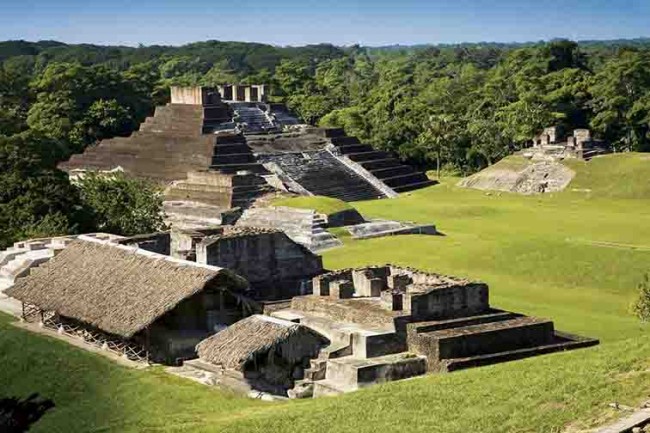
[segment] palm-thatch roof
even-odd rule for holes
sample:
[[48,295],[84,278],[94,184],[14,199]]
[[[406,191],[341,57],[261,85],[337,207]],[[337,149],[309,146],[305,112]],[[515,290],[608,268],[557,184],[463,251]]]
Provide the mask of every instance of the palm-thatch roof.
[[297,362],[306,356],[314,357],[327,341],[323,336],[304,326],[291,322],[262,315],[254,315],[237,322],[226,329],[204,340],[197,345],[197,353],[202,360],[215,364],[219,364],[228,369],[243,370],[244,365],[258,354],[268,352],[273,349],[278,349],[279,354],[289,362]]
[[236,291],[247,286],[246,281],[225,269],[177,259],[135,248],[108,243],[81,236],[48,262],[32,270],[29,275],[18,280],[12,288],[6,291],[7,295],[38,307],[42,310],[54,311],[63,316],[75,319],[110,333],[128,338],[145,328],[184,300],[208,287],[227,287]]

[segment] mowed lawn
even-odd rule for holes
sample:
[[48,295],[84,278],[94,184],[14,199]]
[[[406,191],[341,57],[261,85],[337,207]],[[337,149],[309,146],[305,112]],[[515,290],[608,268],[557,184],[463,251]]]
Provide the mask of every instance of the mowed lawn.
[[606,421],[617,414],[606,405],[614,400],[632,406],[650,398],[650,328],[639,323],[628,311],[644,272],[650,272],[650,160],[646,155],[630,154],[598,158],[586,164],[572,163],[578,175],[567,191],[554,195],[527,197],[455,188],[456,179],[445,179],[442,184],[394,199],[353,204],[367,217],[396,219],[435,223],[444,236],[402,236],[361,241],[344,237],[345,247],[325,252],[325,265],[332,268],[391,262],[485,281],[490,285],[491,303],[496,307],[552,318],[558,329],[602,339],[601,346],[442,375],[432,375],[384,385],[338,397],[280,403],[268,403],[239,397],[165,374],[160,368],[133,371],[55,340],[37,336],[9,325],[9,317],[0,315],[0,396],[26,396],[35,391],[58,404],[32,430],[38,432],[145,432],[149,431],[230,432],[372,432],[412,431],[421,432],[574,432]]

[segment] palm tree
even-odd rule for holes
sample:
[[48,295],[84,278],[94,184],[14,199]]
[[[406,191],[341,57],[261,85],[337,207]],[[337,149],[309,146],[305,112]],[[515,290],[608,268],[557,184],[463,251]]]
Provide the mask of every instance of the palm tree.
[[431,153],[435,153],[436,159],[436,178],[440,181],[440,169],[441,157],[444,149],[450,147],[453,140],[454,120],[451,115],[443,114],[437,114],[429,116],[424,126],[423,131],[418,137],[417,141],[424,149],[427,154]]

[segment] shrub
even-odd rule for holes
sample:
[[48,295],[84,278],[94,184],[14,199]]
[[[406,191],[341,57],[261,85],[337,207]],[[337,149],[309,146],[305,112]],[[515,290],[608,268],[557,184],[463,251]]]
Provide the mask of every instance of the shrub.
[[650,321],[650,275],[646,274],[641,282],[638,286],[638,299],[633,303],[632,308],[633,313],[642,321]]

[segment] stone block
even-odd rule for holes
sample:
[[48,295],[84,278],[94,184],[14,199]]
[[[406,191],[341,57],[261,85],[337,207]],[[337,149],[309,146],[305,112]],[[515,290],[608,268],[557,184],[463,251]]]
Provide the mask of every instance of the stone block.
[[405,291],[407,286],[413,283],[413,279],[408,274],[402,273],[393,274],[388,277],[388,287],[395,291],[401,291],[401,292]]
[[402,311],[404,306],[404,296],[402,293],[398,293],[389,290],[381,292],[381,299],[383,304],[387,306],[391,311]]
[[352,298],[354,294],[354,287],[352,282],[348,280],[338,280],[330,283],[329,292],[329,297],[336,299],[345,299]]
[[368,269],[353,270],[352,274],[355,292],[358,296],[369,297],[375,297],[380,296],[382,290],[386,289],[386,276],[382,277],[380,272],[373,272],[376,270],[372,268]]
[[329,287],[329,281],[321,276],[317,276],[312,279],[312,284],[313,294],[319,296],[329,296],[330,292]]

